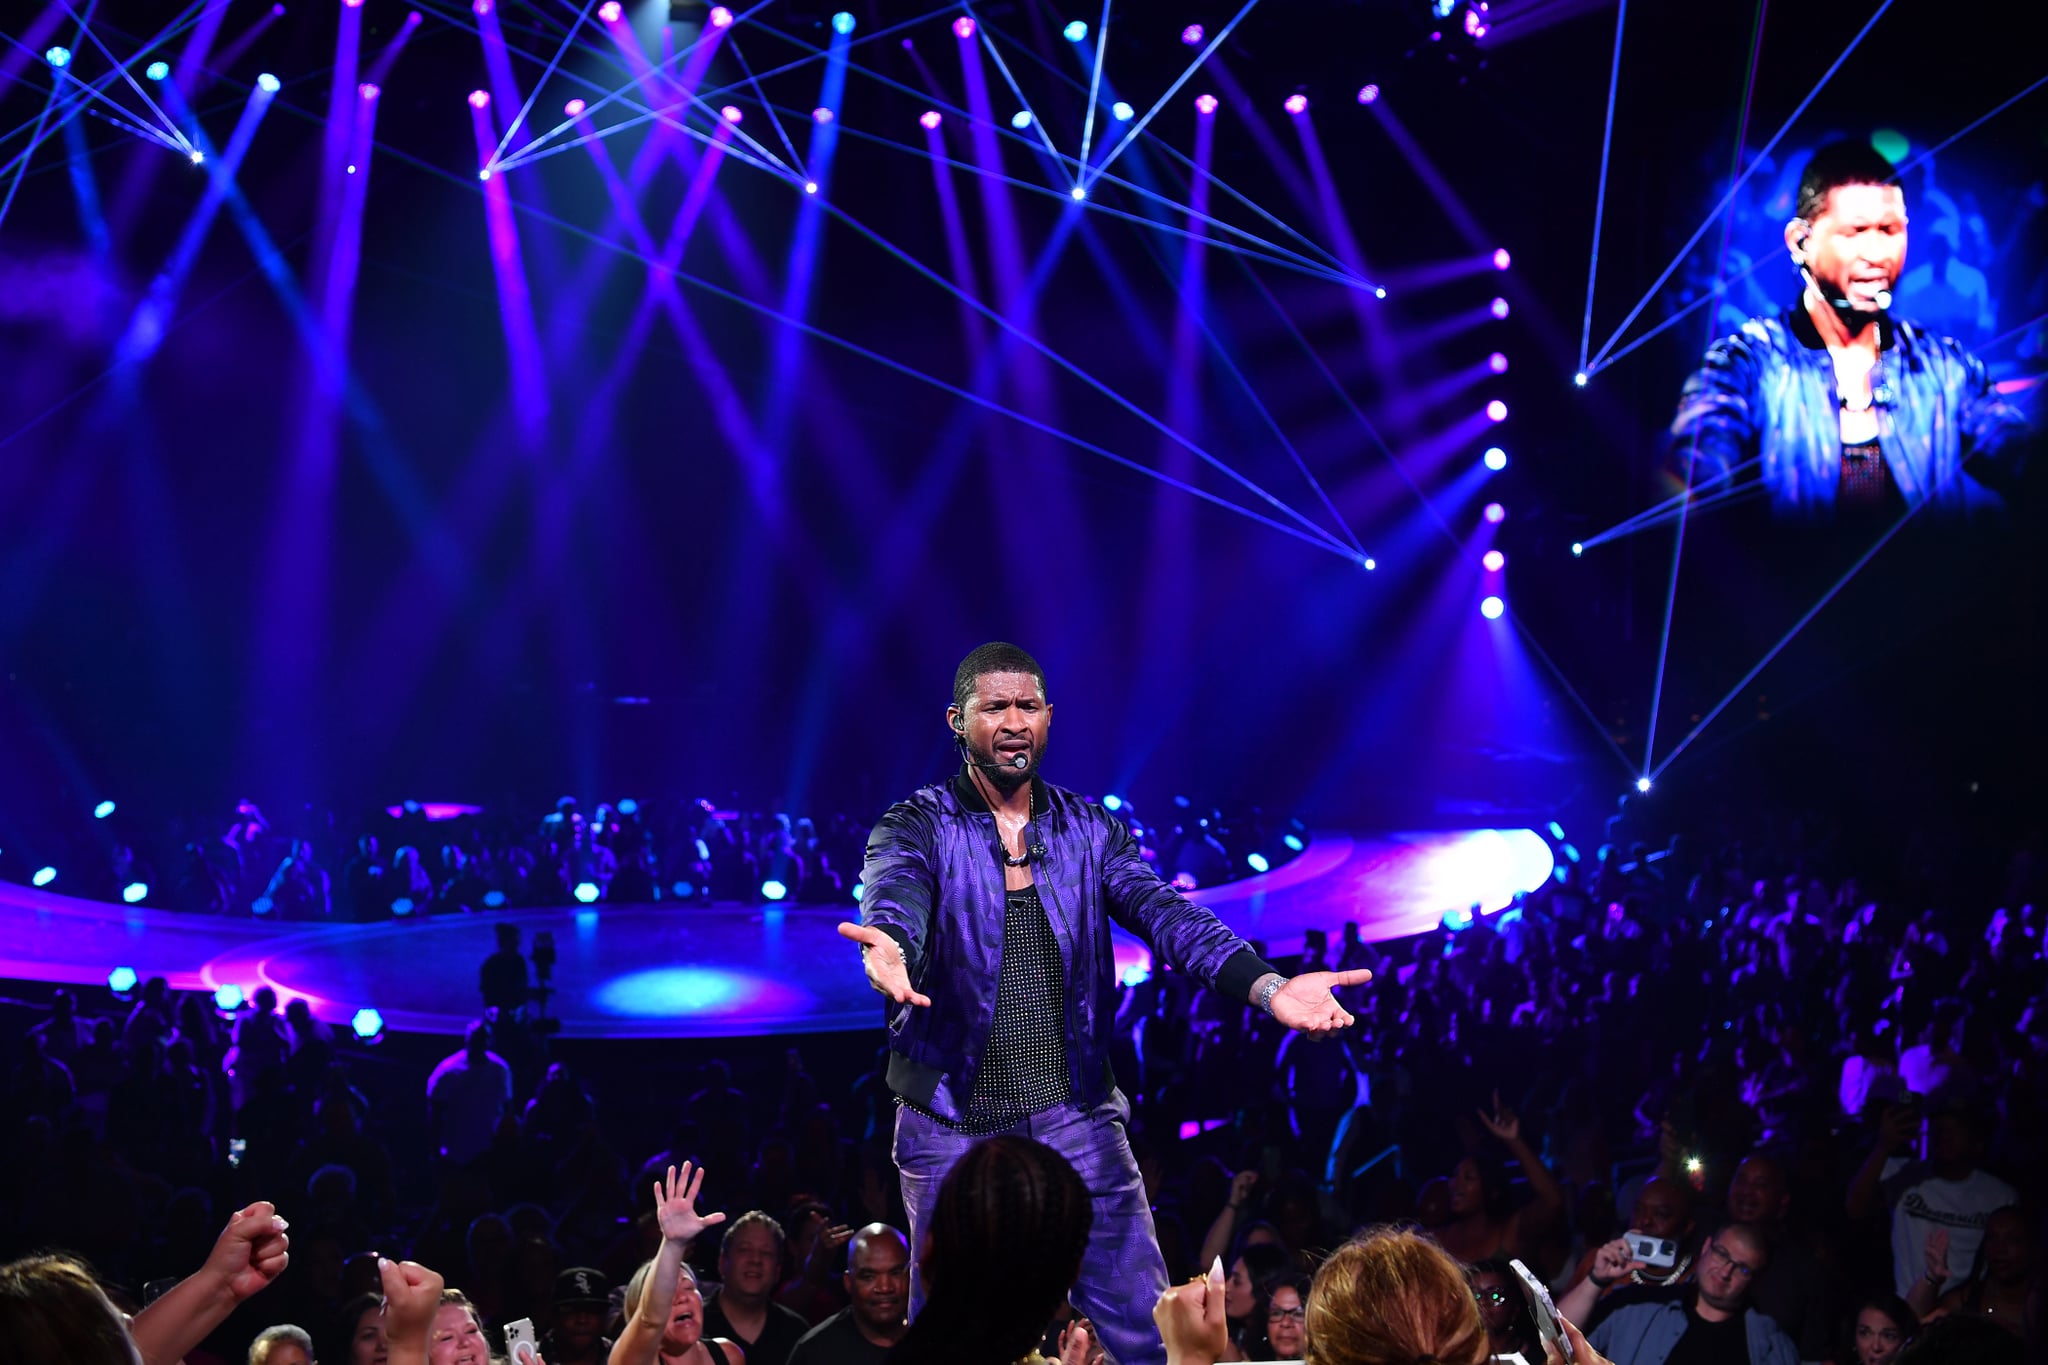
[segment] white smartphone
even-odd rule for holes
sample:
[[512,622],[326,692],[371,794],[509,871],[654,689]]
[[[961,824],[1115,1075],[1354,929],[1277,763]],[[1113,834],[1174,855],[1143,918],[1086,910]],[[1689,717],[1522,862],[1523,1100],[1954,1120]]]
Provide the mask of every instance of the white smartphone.
[[504,1331],[508,1357],[513,1365],[532,1365],[539,1357],[534,1325],[531,1319],[522,1318],[505,1324]]
[[1630,1230],[1624,1234],[1631,1256],[1650,1268],[1669,1269],[1675,1265],[1679,1247],[1675,1240],[1654,1237],[1636,1230]]
[[1519,1259],[1509,1261],[1511,1268],[1522,1283],[1541,1342],[1555,1343],[1563,1360],[1567,1362],[1575,1362],[1575,1354],[1569,1339],[1562,1330],[1562,1319],[1546,1286]]

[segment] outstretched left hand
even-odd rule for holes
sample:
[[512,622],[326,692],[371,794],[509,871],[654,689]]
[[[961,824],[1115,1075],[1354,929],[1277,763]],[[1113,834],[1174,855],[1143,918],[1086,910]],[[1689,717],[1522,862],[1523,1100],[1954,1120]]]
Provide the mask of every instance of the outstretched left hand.
[[1334,988],[1366,984],[1373,977],[1370,970],[1361,968],[1336,972],[1312,972],[1291,978],[1275,993],[1270,1003],[1270,1012],[1279,1022],[1310,1037],[1329,1036],[1351,1025],[1356,1020],[1336,1001]]

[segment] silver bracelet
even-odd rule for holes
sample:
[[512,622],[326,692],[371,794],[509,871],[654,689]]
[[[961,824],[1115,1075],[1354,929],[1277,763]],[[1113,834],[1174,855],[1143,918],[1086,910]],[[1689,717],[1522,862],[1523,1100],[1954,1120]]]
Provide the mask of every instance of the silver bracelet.
[[1273,998],[1285,984],[1285,979],[1276,974],[1273,978],[1264,988],[1255,1002],[1257,1008],[1266,1013],[1271,1013],[1271,1002]]

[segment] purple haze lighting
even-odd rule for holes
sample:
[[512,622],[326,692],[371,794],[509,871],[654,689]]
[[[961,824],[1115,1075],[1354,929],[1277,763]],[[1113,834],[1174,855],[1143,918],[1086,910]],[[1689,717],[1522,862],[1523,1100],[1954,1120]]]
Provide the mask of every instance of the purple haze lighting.
[[1492,256],[1492,262],[1496,270],[1505,271],[1511,267],[1511,254],[1504,248],[1496,249]]
[[1360,88],[1357,97],[1358,102],[1362,104],[1370,104],[1376,102],[1380,96],[1380,88],[1375,84],[1368,84]]
[[1205,116],[1213,115],[1218,107],[1218,99],[1212,94],[1204,93],[1196,97],[1194,104],[1197,112]]
[[598,16],[603,23],[610,24],[619,22],[623,12],[618,0],[606,0],[598,9]]
[[1482,558],[1482,565],[1487,572],[1499,572],[1504,567],[1505,559],[1504,553],[1497,549],[1493,549],[1486,552]]
[[468,96],[468,103],[473,109],[480,110],[487,108],[490,102],[490,95],[488,91],[481,89],[475,89]]
[[1463,22],[1466,32],[1470,35],[1477,37],[1483,32],[1484,26],[1477,10],[1466,10]]
[[1497,596],[1489,595],[1483,599],[1480,607],[1481,613],[1487,620],[1499,620],[1504,613],[1505,605],[1502,599]]
[[1496,297],[1491,301],[1490,308],[1491,315],[1497,319],[1506,319],[1510,313],[1508,301],[1501,297]]
[[730,9],[722,5],[713,7],[709,13],[709,21],[713,28],[721,29],[729,27],[734,21],[734,15]]
[[1509,367],[1508,360],[1504,353],[1494,352],[1488,358],[1488,369],[1495,374],[1505,373]]
[[1505,520],[1506,511],[1502,504],[1494,502],[1486,504],[1482,515],[1487,523],[1496,525]]
[[721,109],[721,117],[730,124],[739,124],[743,119],[743,112],[738,106],[728,105]]
[[822,125],[831,123],[835,116],[832,110],[827,107],[820,106],[812,111],[812,116],[814,123]]
[[1205,30],[1203,25],[1196,23],[1187,25],[1181,32],[1180,39],[1184,45],[1193,46],[1200,44],[1205,36]]
[[942,121],[942,115],[937,110],[928,110],[920,115],[919,120],[922,127],[929,131],[938,129]]
[[[404,24],[409,28],[418,26],[423,20],[422,14],[416,10],[408,14]],[[281,14],[283,6],[277,6],[277,11]]]
[[584,100],[577,98],[567,102],[564,107],[565,114],[572,118],[582,116],[587,106]]
[[358,96],[364,100],[376,100],[381,94],[381,87],[374,83],[365,82],[358,86]]
[[1485,409],[1488,419],[1497,423],[1505,420],[1508,414],[1507,407],[1503,400],[1496,399],[1488,402]]
[[957,38],[964,40],[971,39],[976,31],[976,22],[971,18],[963,16],[956,19],[952,25],[952,30]]
[[1308,101],[1305,95],[1297,93],[1285,99],[1283,106],[1286,112],[1292,115],[1298,115],[1304,113],[1308,107]]

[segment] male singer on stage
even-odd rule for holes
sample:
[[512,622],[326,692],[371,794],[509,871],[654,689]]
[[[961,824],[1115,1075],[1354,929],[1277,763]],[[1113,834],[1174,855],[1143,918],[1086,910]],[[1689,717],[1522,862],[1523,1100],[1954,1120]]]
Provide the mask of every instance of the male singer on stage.
[[1715,343],[1684,387],[1672,432],[1671,463],[1696,493],[1720,492],[1748,479],[1753,464],[1779,515],[1822,522],[1846,515],[1884,523],[1923,505],[1958,511],[1971,499],[1961,474],[1996,490],[2012,483],[2028,423],[1993,385],[1983,364],[1957,341],[1891,315],[1890,308],[1907,252],[1907,205],[1893,165],[1866,143],[1839,141],[1818,149],[1801,174],[1795,214],[1784,231],[1785,244],[1806,285],[1798,304],[1782,316],[1750,319],[1738,332]]
[[[1108,1054],[1119,993],[1112,953],[1112,921],[1148,941],[1156,955],[1210,989],[1250,1003],[1310,1037],[1331,1034],[1353,1023],[1331,990],[1368,981],[1367,970],[1282,977],[1210,913],[1164,884],[1144,860],[1128,827],[1098,806],[1041,778],[1052,713],[1039,663],[1018,646],[993,642],[971,652],[957,669],[947,720],[964,762],[951,781],[921,789],[885,813],[867,844],[860,925],[840,925],[840,933],[860,943],[869,982],[891,1001],[888,1081],[900,1101],[894,1143],[915,1257],[941,1181],[959,1156],[984,1135],[1015,1132],[1042,1141],[1067,1157],[1094,1195],[1094,1227],[1072,1300],[1118,1365],[1149,1365],[1166,1359],[1150,1310],[1167,1283],[1154,1225],[1125,1129],[1130,1110],[1111,1073]],[[914,1258],[910,1313],[924,1297]]]

